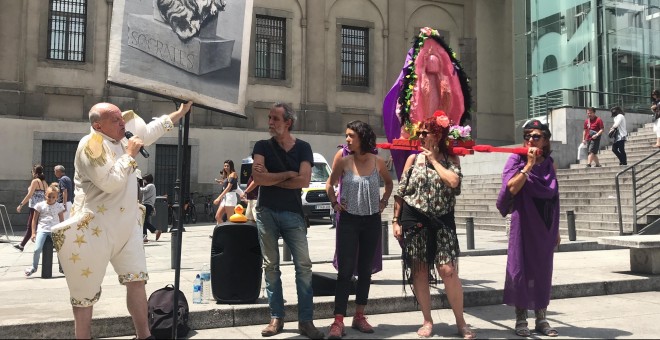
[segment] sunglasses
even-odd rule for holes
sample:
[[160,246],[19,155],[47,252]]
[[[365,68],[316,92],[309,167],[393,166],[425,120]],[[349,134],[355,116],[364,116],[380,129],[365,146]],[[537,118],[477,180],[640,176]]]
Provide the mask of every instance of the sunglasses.
[[423,137],[427,137],[429,133],[429,131],[420,131],[419,130],[418,135]]
[[535,141],[539,141],[543,136],[542,134],[524,134],[523,138],[527,141],[528,140],[531,138]]

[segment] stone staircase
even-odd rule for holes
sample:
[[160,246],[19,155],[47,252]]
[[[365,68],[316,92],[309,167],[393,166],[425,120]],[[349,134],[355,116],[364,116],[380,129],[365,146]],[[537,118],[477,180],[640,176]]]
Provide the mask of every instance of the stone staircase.
[[[560,218],[560,234],[567,235],[567,224],[566,211],[574,210],[577,235],[588,237],[611,236],[619,234],[618,210],[617,205],[615,179],[616,174],[626,167],[618,165],[619,161],[611,151],[611,145],[600,151],[599,158],[602,168],[586,168],[586,160],[571,165],[569,169],[559,169],[557,174],[559,183],[561,213]],[[497,195],[501,186],[501,174],[487,175],[465,176],[462,183],[462,194],[458,197],[455,210],[457,227],[464,229],[467,217],[473,217],[475,229],[497,230],[506,231],[506,219],[501,216],[495,206]],[[628,157],[628,166],[657,151],[651,145],[655,143],[655,134],[650,123],[630,134],[626,143],[626,150]],[[632,233],[633,225],[632,175],[628,172],[620,178],[621,205],[624,233]],[[638,225],[649,224],[660,218],[660,204],[656,203],[646,218],[638,221]],[[660,185],[660,179],[656,179],[655,189],[641,197],[652,195]],[[655,154],[654,159],[660,158],[660,154]],[[655,164],[653,168],[660,168],[660,164]]]

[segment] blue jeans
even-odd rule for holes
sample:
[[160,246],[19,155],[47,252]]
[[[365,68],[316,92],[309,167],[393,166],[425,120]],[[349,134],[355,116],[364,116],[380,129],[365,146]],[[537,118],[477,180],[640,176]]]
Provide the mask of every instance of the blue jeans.
[[52,232],[38,231],[37,232],[37,233],[35,241],[35,248],[33,256],[33,262],[32,267],[36,270],[38,267],[39,262],[40,258],[46,238],[50,236]]
[[308,245],[306,237],[307,229],[303,217],[299,214],[287,211],[278,211],[263,207],[257,207],[256,219],[262,255],[264,260],[264,265],[266,288],[272,318],[284,318],[285,314],[282,288],[278,240],[280,236],[289,248],[291,253],[295,269],[296,286],[298,299],[298,322],[313,321],[312,263],[309,256]]

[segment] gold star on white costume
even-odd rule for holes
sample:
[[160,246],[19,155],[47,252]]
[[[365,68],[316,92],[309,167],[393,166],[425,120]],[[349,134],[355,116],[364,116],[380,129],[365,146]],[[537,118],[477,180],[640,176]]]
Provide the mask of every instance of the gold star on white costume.
[[92,229],[92,234],[95,236],[99,237],[99,236],[102,231],[98,226],[97,226]]
[[83,269],[81,275],[82,276],[84,276],[88,278],[91,273],[92,275],[92,271],[91,271],[88,266],[87,268]]
[[72,253],[72,256],[68,259],[70,260],[74,263],[76,263],[76,261],[81,260],[81,259],[77,253]]
[[82,243],[86,243],[84,235],[76,235],[76,241],[75,239],[74,243],[77,243],[79,247],[80,247]]
[[103,205],[99,205],[101,206],[97,206],[97,212],[103,214],[104,214],[106,210],[107,212],[107,207],[106,209],[104,205]]

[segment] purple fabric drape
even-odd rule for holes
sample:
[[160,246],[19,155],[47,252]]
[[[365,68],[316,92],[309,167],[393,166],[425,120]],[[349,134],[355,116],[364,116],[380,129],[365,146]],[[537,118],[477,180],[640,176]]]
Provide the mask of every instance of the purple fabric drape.
[[[372,274],[382,271],[383,262],[382,249],[382,241],[379,241],[376,246],[372,268]],[[336,213],[336,217],[335,221],[336,225],[336,243],[335,252],[333,258],[333,265],[336,270],[338,270],[337,247],[337,237],[339,229],[339,225],[340,213]],[[337,201],[341,202],[340,198],[341,192],[341,184],[343,177],[343,175],[339,180],[338,190],[336,192]],[[347,156],[350,152],[346,144],[340,146],[342,149],[342,157]],[[378,153],[377,149],[373,149],[371,153],[377,154]],[[357,274],[357,264],[354,271],[354,276],[358,275]]]
[[[401,125],[399,119],[396,114],[397,101],[400,94],[404,75],[404,71],[412,62],[413,49],[412,48],[408,51],[405,63],[400,74],[392,87],[385,97],[383,104],[383,118],[385,134],[389,143],[392,143],[392,140],[399,138],[401,131]],[[411,154],[416,152],[405,150],[389,150],[392,156],[392,160],[398,179],[400,179],[407,157]]]
[[510,156],[505,166],[502,177],[502,184],[497,201],[497,207],[503,217],[511,212],[511,224],[510,228],[506,274],[503,300],[505,304],[530,310],[546,308],[549,303],[552,283],[553,257],[559,230],[559,211],[560,211],[558,186],[552,158],[548,156],[542,163],[534,166],[521,190],[514,197],[509,191],[506,183],[522,169],[528,160],[525,156],[515,154]]

